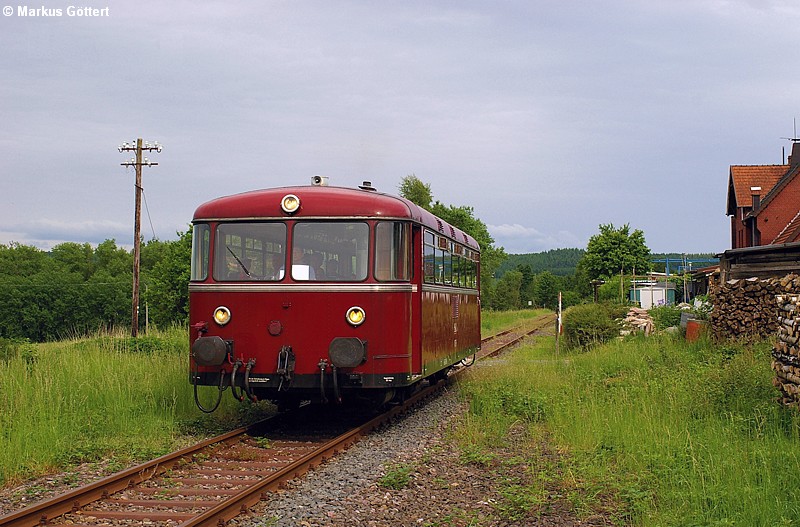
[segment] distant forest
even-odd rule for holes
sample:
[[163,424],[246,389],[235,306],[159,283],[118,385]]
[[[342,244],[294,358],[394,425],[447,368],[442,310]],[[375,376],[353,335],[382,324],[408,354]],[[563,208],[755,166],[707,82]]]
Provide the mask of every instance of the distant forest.
[[519,254],[509,254],[507,259],[500,266],[497,271],[497,276],[500,277],[508,271],[517,269],[518,266],[530,266],[532,273],[536,274],[547,271],[557,276],[566,276],[574,274],[578,263],[585,253],[585,249],[569,248],[563,249],[554,249],[539,253]]
[[[496,277],[502,277],[508,270],[515,270],[519,266],[529,265],[534,275],[546,271],[558,276],[569,276],[575,273],[577,264],[585,254],[585,250],[576,248],[565,248],[563,249],[554,249],[538,253],[518,254],[510,254],[497,271]],[[670,259],[670,274],[678,273],[684,257],[694,270],[714,264],[706,260],[716,260],[713,253],[694,253],[690,254],[672,253],[651,253],[651,260],[663,260]],[[654,262],[652,271],[665,273],[666,262]]]

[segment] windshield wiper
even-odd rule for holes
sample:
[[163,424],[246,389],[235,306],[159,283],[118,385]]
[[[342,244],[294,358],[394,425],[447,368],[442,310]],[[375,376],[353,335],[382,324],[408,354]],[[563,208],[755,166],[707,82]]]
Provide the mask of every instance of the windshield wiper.
[[235,259],[244,272],[248,277],[252,278],[252,277],[248,269],[230,247],[226,245],[226,247],[230,253]]

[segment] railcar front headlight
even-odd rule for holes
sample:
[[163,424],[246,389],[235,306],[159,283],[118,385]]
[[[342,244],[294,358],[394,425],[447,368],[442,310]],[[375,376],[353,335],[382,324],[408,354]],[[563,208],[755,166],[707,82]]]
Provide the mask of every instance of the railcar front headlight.
[[281,207],[283,211],[289,214],[292,214],[298,210],[300,205],[300,199],[296,195],[288,194],[282,198],[281,203]]
[[229,309],[225,306],[221,306],[216,308],[213,315],[214,320],[218,325],[223,326],[229,322],[231,318],[231,313]]
[[348,322],[355,327],[361,325],[365,320],[366,315],[364,310],[358,306],[354,306],[349,309],[346,314],[346,318]]

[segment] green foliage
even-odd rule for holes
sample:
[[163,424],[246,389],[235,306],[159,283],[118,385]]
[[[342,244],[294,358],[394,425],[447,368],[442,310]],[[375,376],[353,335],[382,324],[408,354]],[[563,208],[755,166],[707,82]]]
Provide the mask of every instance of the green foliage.
[[699,295],[694,298],[693,302],[693,306],[691,311],[695,318],[699,320],[708,320],[713,307],[707,295]]
[[548,271],[558,276],[566,276],[574,274],[578,263],[585,254],[585,250],[577,248],[560,248],[537,253],[517,254],[508,255],[508,257],[498,269],[497,272],[500,276],[507,271],[512,269],[516,269],[520,266],[528,266],[534,274],[540,273],[544,271]]
[[[605,283],[598,288],[598,300],[602,302],[619,303],[623,303],[627,302],[631,284],[630,278],[622,277],[618,274],[605,278]],[[622,287],[619,286],[622,281]]]
[[[556,357],[551,339],[517,349],[511,357],[488,364],[462,382],[459,388],[471,402],[470,411],[453,433],[461,450],[481,448],[485,455],[504,455],[497,449],[503,440],[480,434],[502,420],[503,406],[496,406],[493,413],[474,411],[490,403],[474,399],[496,399],[496,385],[507,384],[510,390],[535,397],[543,406],[543,421],[526,427],[532,437],[519,450],[531,452],[524,461],[539,475],[542,461],[556,458],[561,470],[547,472],[559,476],[559,491],[569,501],[559,500],[559,507],[574,505],[577,516],[601,515],[617,525],[677,526],[768,525],[793,525],[800,516],[800,472],[786,468],[800,466],[800,415],[775,403],[770,366],[770,344],[713,346],[708,340],[691,343],[664,335],[615,340],[584,353]],[[504,507],[518,503],[520,512],[533,504],[521,503],[522,494],[536,495],[528,479],[501,485],[511,495]],[[542,456],[536,446],[546,441],[558,455]]]
[[430,185],[423,183],[414,173],[402,178],[398,188],[400,196],[405,198],[423,208],[429,209],[433,198]]
[[94,251],[89,243],[80,244],[72,242],[65,242],[54,247],[51,251],[51,255],[54,261],[69,273],[73,273],[81,276],[84,281],[89,279],[95,271]]
[[20,359],[30,365],[35,363],[37,359],[36,348],[28,339],[12,338],[4,338],[0,337],[0,361],[6,365],[14,359]]
[[189,300],[188,289],[190,272],[192,231],[189,229],[181,235],[178,241],[165,245],[161,251],[161,257],[153,264],[152,269],[147,274],[148,285],[143,296],[146,301],[152,305],[151,314],[153,322],[160,327],[166,327],[175,322],[188,323]]
[[510,481],[501,481],[499,493],[502,499],[492,505],[498,512],[500,517],[508,521],[517,522],[524,519],[530,512],[548,501],[549,496],[543,493],[539,487],[535,485],[521,485],[512,480]]
[[768,343],[759,343],[750,346],[728,345],[717,348],[713,352],[702,357],[712,367],[701,373],[699,380],[705,388],[702,393],[695,393],[691,405],[695,416],[713,416],[732,419],[742,425],[742,431],[756,438],[762,434],[763,419],[770,412],[774,390],[771,383],[772,373],[761,366],[770,362],[770,347]]
[[540,309],[536,310],[526,310],[516,311],[502,311],[482,310],[481,317],[481,335],[484,337],[496,334],[504,330],[518,326],[527,320],[536,318],[548,312]]
[[[184,328],[175,328],[168,332],[151,335],[139,341],[146,344],[147,352],[136,352],[129,338],[100,337],[90,340],[77,340],[40,344],[34,344],[21,340],[0,339],[0,351],[5,358],[0,364],[0,471],[7,482],[63,469],[65,464],[109,457],[127,462],[136,459],[150,458],[170,450],[183,423],[196,417],[199,412],[194,405],[191,388],[187,380],[188,341]],[[208,419],[224,420],[242,406],[226,396],[221,409]]]
[[554,310],[557,309],[558,300],[559,282],[555,275],[548,271],[544,271],[536,275],[533,284],[533,302],[538,307],[543,307]]
[[[543,252],[518,255],[509,255],[499,268],[496,274],[502,278],[510,270],[521,272],[523,276],[519,294],[522,307],[527,306],[529,300],[536,306],[556,309],[558,292],[562,292],[562,306],[566,307],[579,304],[585,300],[592,298],[593,292],[582,258],[585,253],[584,249],[556,249]],[[485,306],[500,309],[504,302],[494,305],[494,299],[500,299],[495,290],[498,283],[492,282],[490,289],[490,302],[484,302]]]
[[399,490],[407,487],[410,482],[412,473],[414,472],[415,468],[412,464],[396,464],[387,468],[386,472],[378,481],[378,485],[383,488],[395,490]]
[[503,310],[511,310],[520,308],[520,287],[523,277],[522,273],[515,271],[510,271],[504,275],[497,283],[491,300],[491,304],[494,309]]
[[[16,244],[0,245],[0,337],[28,339],[41,342],[128,326],[131,320],[132,254],[116,246],[115,240],[105,240],[94,249],[88,244],[66,243],[60,244],[47,253],[36,248]],[[175,322],[183,322],[187,319],[191,232],[186,232],[179,240],[171,242],[150,241],[142,250],[142,276],[141,313],[147,302],[155,322],[162,327],[168,327]],[[144,317],[140,317],[141,324],[145,323]]]
[[533,287],[534,283],[534,275],[529,265],[518,265],[515,270],[520,273],[522,277],[519,292],[521,306],[526,307],[528,306],[528,301],[534,301],[534,291]]
[[[486,224],[474,215],[474,208],[469,206],[462,206],[446,205],[437,200],[431,205],[433,198],[429,184],[425,184],[413,174],[403,178],[399,187],[400,195],[421,206],[432,213],[475,238],[481,249],[480,279],[482,296],[487,299],[492,299],[495,286],[494,279],[494,273],[506,258],[507,255],[502,247],[495,247],[493,238],[489,232]],[[487,308],[493,306],[484,304]]]
[[591,279],[603,277],[607,278],[619,274],[622,269],[630,273],[634,268],[639,274],[649,271],[651,266],[649,249],[646,244],[643,232],[637,229],[631,233],[629,223],[617,229],[611,223],[599,226],[600,232],[590,238],[583,260],[587,273]]
[[[429,209],[432,213],[469,234],[475,238],[481,249],[480,277],[482,288],[482,294],[486,293],[483,287],[491,284],[495,272],[507,256],[503,248],[494,246],[494,239],[489,232],[487,226],[479,219],[475,217],[473,207],[465,206],[446,206],[437,200]],[[486,298],[490,298],[487,294]]]
[[680,322],[682,310],[676,306],[672,305],[665,305],[651,308],[648,312],[653,320],[654,325],[656,330],[661,330],[669,327],[678,326]]
[[519,389],[518,383],[513,380],[508,380],[508,382],[491,387],[484,391],[482,398],[476,398],[471,401],[471,412],[478,416],[498,413],[509,417],[516,421],[523,421],[534,423],[544,420],[546,405],[539,395],[533,392],[527,392]]
[[579,348],[585,350],[619,336],[619,322],[617,321],[619,310],[610,305],[596,304],[586,304],[571,307],[563,314],[563,328],[566,346],[570,348]]

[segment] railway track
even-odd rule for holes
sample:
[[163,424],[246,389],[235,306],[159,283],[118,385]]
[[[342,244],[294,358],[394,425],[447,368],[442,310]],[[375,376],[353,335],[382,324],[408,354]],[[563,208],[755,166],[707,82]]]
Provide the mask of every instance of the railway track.
[[[270,428],[269,420],[221,435],[112,475],[93,483],[0,517],[0,526],[17,527],[43,525],[97,526],[102,525],[143,525],[172,527],[219,526],[241,514],[279,488],[287,481],[297,477],[352,445],[357,440],[433,395],[445,386],[445,380],[419,391],[403,403],[378,416],[358,424],[347,431],[334,437],[317,436],[310,439],[269,439],[257,436],[259,429]],[[546,316],[482,340],[482,349],[477,358],[493,356],[553,324],[553,316]]]
[[555,315],[545,315],[536,318],[519,326],[503,331],[491,336],[482,339],[481,344],[481,350],[477,357],[479,359],[494,356],[509,348],[521,342],[525,338],[537,334],[545,334],[548,329],[554,329],[555,319]]

